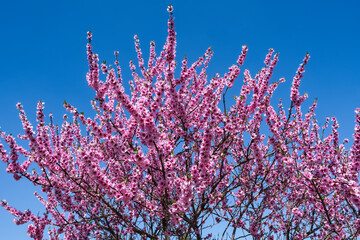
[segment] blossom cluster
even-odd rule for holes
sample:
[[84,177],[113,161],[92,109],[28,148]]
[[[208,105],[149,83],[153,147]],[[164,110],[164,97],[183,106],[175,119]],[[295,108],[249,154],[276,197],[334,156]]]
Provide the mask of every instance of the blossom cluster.
[[[273,93],[284,79],[269,83],[280,56],[271,48],[264,60],[265,66],[255,75],[244,69],[241,89],[232,106],[226,107],[226,93],[238,80],[249,48],[243,45],[239,58],[224,75],[217,74],[209,80],[206,72],[214,51],[210,48],[191,65],[186,58],[176,63],[176,37],[173,8],[169,6],[168,36],[165,45],[157,56],[155,43],[151,41],[148,63],[144,60],[138,36],[134,37],[138,63],[130,62],[131,76],[129,83],[131,94],[127,94],[116,51],[114,65],[99,64],[99,56],[93,52],[92,33],[88,31],[87,58],[90,67],[85,79],[96,94],[92,106],[96,114],[92,119],[67,102],[63,105],[68,112],[61,126],[55,125],[50,114],[50,123],[46,125],[43,101],[37,105],[37,124],[33,128],[21,104],[17,105],[24,132],[19,138],[29,143],[22,147],[12,135],[1,132],[0,157],[15,180],[26,179],[42,189],[35,194],[46,210],[42,216],[36,215],[29,210],[19,211],[3,200],[0,205],[16,217],[15,224],[33,223],[28,226],[28,235],[35,240],[43,239],[46,228],[50,239],[211,239],[211,226],[226,223],[223,235],[234,239],[248,235],[256,239],[354,239],[360,236],[360,109],[356,110],[354,141],[349,151],[345,146],[348,140],[340,144],[337,119],[329,117],[322,128],[315,118],[316,100],[303,115],[302,107],[307,95],[300,96],[299,85],[310,57],[307,53],[294,77],[290,94],[291,106],[287,112],[282,102],[272,106]],[[174,70],[180,62],[181,71],[178,77]]]

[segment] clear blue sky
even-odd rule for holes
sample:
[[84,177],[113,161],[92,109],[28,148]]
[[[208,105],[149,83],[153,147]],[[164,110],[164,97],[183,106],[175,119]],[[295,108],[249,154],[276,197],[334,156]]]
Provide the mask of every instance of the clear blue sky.
[[[242,45],[247,44],[249,51],[244,67],[255,73],[263,66],[263,61],[268,49],[273,48],[280,53],[278,66],[275,70],[274,81],[283,76],[287,80],[278,89],[275,98],[288,99],[293,75],[307,51],[312,55],[300,88],[301,93],[309,93],[309,104],[318,97],[317,115],[319,122],[324,122],[326,116],[336,116],[339,120],[341,138],[350,138],[354,127],[354,109],[360,106],[360,4],[359,0],[335,1],[310,0],[296,1],[243,1],[239,0],[207,1],[184,0],[178,1],[153,0],[119,1],[67,1],[21,0],[19,1],[0,1],[0,87],[0,125],[3,131],[15,134],[22,133],[20,120],[15,106],[17,102],[23,103],[25,110],[33,121],[37,103],[40,99],[46,103],[46,113],[52,112],[59,123],[65,112],[61,106],[64,100],[74,105],[80,110],[89,113],[93,92],[87,85],[85,75],[87,71],[86,48],[86,31],[92,30],[94,51],[99,53],[101,61],[113,62],[113,50],[120,51],[120,63],[124,71],[125,81],[129,79],[128,63],[130,59],[136,60],[133,38],[134,34],[138,34],[144,54],[148,55],[149,42],[155,39],[158,53],[166,39],[168,14],[165,9],[169,3],[174,5],[175,26],[178,36],[177,60],[181,61],[185,54],[193,61],[204,53],[207,47],[211,46],[214,51],[214,56],[209,68],[210,73],[218,72],[222,74],[236,61]],[[16,182],[5,173],[5,165],[0,163],[0,199],[7,199],[10,204],[24,210],[28,208],[36,211],[42,207],[32,194],[36,188],[24,182]],[[1,239],[11,240],[28,239],[24,227],[15,226],[10,215],[0,208],[0,227]],[[239,93],[241,84],[237,83],[229,96]]]

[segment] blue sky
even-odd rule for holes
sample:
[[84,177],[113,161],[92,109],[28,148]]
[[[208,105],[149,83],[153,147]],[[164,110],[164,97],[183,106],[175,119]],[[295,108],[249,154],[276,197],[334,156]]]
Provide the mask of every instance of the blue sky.
[[[243,69],[248,68],[253,75],[262,67],[264,58],[269,48],[273,48],[280,54],[273,81],[285,76],[286,81],[278,88],[275,98],[289,99],[292,78],[299,64],[308,51],[311,56],[300,89],[301,93],[308,93],[309,97],[307,104],[311,104],[314,98],[318,98],[317,119],[323,123],[326,116],[336,116],[339,122],[341,138],[351,138],[354,126],[354,109],[360,106],[360,14],[360,4],[359,0],[335,1],[310,0],[296,1],[243,1],[239,0],[207,1],[184,0],[178,1],[148,1],[143,0],[131,1],[77,1],[49,1],[39,0],[29,1],[0,1],[0,87],[0,125],[2,130],[14,134],[22,133],[21,125],[15,105],[18,101],[22,103],[31,120],[35,120],[36,103],[40,100],[45,101],[46,113],[52,112],[59,123],[65,112],[61,106],[64,99],[86,113],[90,112],[90,101],[94,95],[88,86],[85,77],[87,71],[86,48],[86,31],[92,30],[94,51],[98,53],[101,61],[113,62],[113,51],[118,50],[126,82],[130,76],[128,68],[129,59],[136,60],[133,38],[135,34],[139,36],[144,55],[148,55],[149,42],[155,40],[158,54],[165,41],[168,15],[166,8],[169,3],[173,4],[178,43],[177,60],[181,61],[186,54],[191,61],[201,56],[210,45],[214,51],[214,56],[209,68],[209,73],[223,73],[236,61],[242,45],[247,44],[249,51]],[[5,173],[5,165],[0,163],[0,199],[7,199],[10,204],[24,210],[28,208],[36,212],[42,207],[32,194],[36,190],[32,185],[25,182],[16,182]],[[10,215],[0,208],[0,226],[1,238],[9,240],[28,239],[24,227],[15,226]],[[238,80],[229,96],[239,93],[242,79]]]

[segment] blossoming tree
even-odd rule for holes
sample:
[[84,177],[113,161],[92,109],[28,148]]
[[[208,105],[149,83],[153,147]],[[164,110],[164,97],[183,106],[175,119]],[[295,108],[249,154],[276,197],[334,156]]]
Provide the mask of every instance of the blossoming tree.
[[[113,67],[99,63],[98,55],[93,53],[91,44],[92,34],[88,33],[87,55],[89,64],[88,85],[97,92],[92,105],[96,113],[95,118],[87,118],[73,106],[65,102],[64,106],[70,114],[59,128],[54,124],[50,115],[50,124],[45,124],[44,103],[38,102],[36,131],[19,103],[18,108],[25,133],[17,138],[28,141],[28,147],[19,146],[14,137],[1,132],[4,145],[0,143],[0,157],[15,180],[26,179],[41,187],[42,193],[34,193],[47,209],[42,216],[36,215],[29,210],[23,212],[11,206],[4,200],[0,204],[15,217],[15,224],[31,223],[28,227],[28,235],[34,239],[43,239],[45,228],[49,225],[49,239],[208,239],[212,238],[237,239],[356,239],[360,234],[360,192],[359,181],[360,159],[360,114],[357,108],[353,146],[348,150],[339,142],[338,125],[335,118],[327,119],[324,127],[320,127],[315,118],[316,100],[304,115],[300,109],[307,95],[300,96],[298,89],[310,55],[305,56],[293,80],[290,97],[292,105],[286,110],[281,102],[276,106],[270,104],[274,91],[284,79],[269,83],[279,56],[271,49],[266,56],[264,67],[253,77],[248,70],[244,70],[243,84],[234,104],[228,108],[225,99],[227,91],[238,77],[249,48],[244,45],[238,60],[223,76],[217,75],[210,79],[205,72],[213,53],[210,48],[196,62],[189,64],[186,58],[180,63],[175,62],[176,42],[173,13],[170,5],[167,42],[158,56],[155,52],[155,43],[151,41],[149,61],[145,64],[137,35],[134,42],[138,60],[138,72],[134,63],[130,62],[132,73],[130,96],[125,93],[121,71],[117,58]],[[180,77],[175,77],[175,67],[181,65]],[[106,75],[106,80],[100,80],[100,75]],[[36,166],[30,171],[29,166]]]

